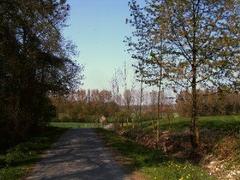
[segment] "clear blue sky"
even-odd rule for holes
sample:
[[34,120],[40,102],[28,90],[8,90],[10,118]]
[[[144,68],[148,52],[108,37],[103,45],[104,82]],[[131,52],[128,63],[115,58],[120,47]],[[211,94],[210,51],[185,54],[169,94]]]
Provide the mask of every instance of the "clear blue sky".
[[80,54],[77,59],[80,63],[85,65],[85,79],[83,88],[91,88],[89,89],[97,88],[101,89],[106,88],[108,89],[110,85],[110,80],[115,69],[123,65],[124,61],[127,61],[130,66],[132,62],[130,56],[125,52],[126,48],[125,44],[123,43],[124,37],[129,35],[131,31],[130,25],[125,24],[125,19],[129,17],[128,0],[67,0],[71,7],[70,12],[70,16],[68,22],[69,27],[65,28],[64,33],[65,37],[73,41],[78,47]]

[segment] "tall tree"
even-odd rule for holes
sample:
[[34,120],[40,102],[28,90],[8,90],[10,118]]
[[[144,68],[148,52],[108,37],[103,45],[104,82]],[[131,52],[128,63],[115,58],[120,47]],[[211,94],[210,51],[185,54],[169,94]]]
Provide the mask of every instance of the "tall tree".
[[225,77],[225,74],[228,72],[227,67],[233,68],[229,63],[239,55],[239,43],[232,28],[231,28],[239,14],[234,11],[235,7],[235,1],[215,1],[193,0],[187,1],[159,1],[159,4],[155,7],[157,19],[161,26],[168,27],[163,29],[165,36],[165,41],[168,47],[169,53],[169,74],[170,80],[185,88],[191,87],[192,110],[191,113],[191,141],[194,149],[199,146],[199,132],[197,123],[198,109],[198,105],[197,88],[216,85],[219,81],[219,77]]
[[[240,50],[239,41],[240,37],[239,34],[240,30],[239,25],[239,1],[230,0],[226,1],[222,0],[218,1],[212,0],[186,0],[182,1],[178,0],[149,0],[144,8],[139,8],[138,4],[132,8],[135,13],[134,19],[147,19],[148,26],[141,26],[142,23],[135,23],[135,27],[142,29],[150,34],[148,40],[155,45],[158,45],[162,42],[164,46],[164,53],[163,60],[167,62],[163,64],[167,72],[168,78],[174,86],[188,89],[191,95],[191,142],[194,150],[199,146],[199,131],[197,123],[198,109],[198,98],[197,89],[212,86],[217,86],[220,84],[237,84],[239,75],[239,55]],[[136,1],[132,0],[132,4],[136,4]]]
[[65,25],[66,18],[69,10],[69,5],[63,0],[48,0],[44,1],[38,0],[37,1],[29,0],[24,1],[18,0],[0,1],[0,67],[0,98],[0,111],[1,132],[11,140],[16,140],[21,139],[37,127],[47,122],[54,113],[54,107],[52,106],[48,96],[58,93],[66,94],[75,86],[78,80],[77,72],[82,69],[70,58],[74,51],[74,46],[62,37],[61,30]]
[[[141,84],[141,88],[143,83],[147,84],[151,86],[155,86],[158,88],[157,107],[156,135],[157,143],[159,140],[159,120],[163,118],[162,111],[162,102],[163,100],[162,95],[162,91],[163,85],[167,82],[165,81],[166,77],[165,70],[164,54],[165,49],[163,41],[163,33],[162,28],[159,28],[159,24],[155,23],[155,15],[153,10],[147,6],[142,7],[138,4],[136,0],[132,0],[129,4],[131,15],[130,13],[131,18],[126,21],[131,24],[134,28],[134,32],[132,33],[132,37],[128,37],[126,41],[129,48],[128,51],[132,54],[132,58],[138,61],[137,65],[134,65],[136,72],[138,80]],[[141,105],[140,107],[140,113],[141,111]]]

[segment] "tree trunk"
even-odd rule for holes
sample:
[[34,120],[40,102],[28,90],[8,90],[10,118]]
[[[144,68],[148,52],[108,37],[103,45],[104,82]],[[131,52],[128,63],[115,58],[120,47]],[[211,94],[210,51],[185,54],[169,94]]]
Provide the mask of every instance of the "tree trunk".
[[194,152],[199,146],[199,131],[197,121],[197,96],[196,79],[196,67],[194,64],[192,68],[193,73],[193,77],[191,87],[192,85],[192,104],[191,121],[191,129],[190,127],[191,135],[191,142],[193,150]]
[[[157,101],[158,105],[157,103],[158,109],[157,120],[156,135],[156,144],[158,148],[159,138],[159,133],[160,135],[159,129],[159,125],[160,115],[160,111],[161,105],[160,107],[161,99],[161,81],[160,81],[159,85],[158,89],[159,87],[158,92],[158,103]],[[161,115],[162,117],[162,114]]]
[[192,90],[192,105],[191,124],[191,142],[193,150],[194,153],[199,146],[199,131],[197,123],[198,108],[197,105],[197,58],[196,35],[197,23],[196,14],[196,10],[194,6],[193,7],[193,20],[192,18],[193,24],[193,33],[192,54],[193,58],[192,65],[192,84],[191,82]]
[[161,51],[160,59],[161,63],[160,70],[160,80],[158,86],[159,90],[158,88],[158,112],[157,127],[157,146],[158,148],[159,140],[160,131],[159,129],[160,123],[159,121],[163,119],[163,102],[162,104],[163,99],[161,95],[162,85],[163,72],[162,61],[163,57],[162,59],[162,48],[163,50],[162,43],[162,32],[161,34],[161,40],[160,53]]
[[158,88],[158,97],[157,108],[158,108],[157,113],[157,117],[159,120],[160,116],[160,97],[161,89],[161,85],[159,85]]
[[142,127],[142,118],[141,120],[142,114],[142,109],[143,95],[143,77],[141,77],[141,82],[140,87],[141,85],[140,90],[140,100],[139,113],[139,118],[140,124]]
[[143,79],[141,78],[140,92],[140,101],[139,112],[139,116],[141,120],[142,108],[143,94]]

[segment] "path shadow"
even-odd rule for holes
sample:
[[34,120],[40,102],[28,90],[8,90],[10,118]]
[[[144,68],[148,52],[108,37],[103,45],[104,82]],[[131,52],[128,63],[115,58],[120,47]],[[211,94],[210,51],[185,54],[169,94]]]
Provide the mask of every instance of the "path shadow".
[[57,143],[55,143],[52,149],[47,151],[43,156],[43,159],[34,167],[32,173],[25,179],[30,180],[64,180],[75,179],[108,180],[119,180],[124,179],[132,172],[125,171],[123,167],[116,163],[113,157],[113,155],[98,136],[94,130],[95,129],[71,129],[62,136]]

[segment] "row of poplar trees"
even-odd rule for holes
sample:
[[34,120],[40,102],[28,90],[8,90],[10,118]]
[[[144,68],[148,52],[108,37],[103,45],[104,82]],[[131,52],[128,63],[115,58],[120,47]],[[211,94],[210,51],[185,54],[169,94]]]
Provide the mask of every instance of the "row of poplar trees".
[[19,141],[29,136],[40,127],[45,125],[51,117],[55,115],[55,110],[48,97],[57,94],[67,94],[81,79],[77,72],[81,71],[81,66],[77,65],[71,58],[75,54],[74,46],[63,38],[61,30],[65,26],[65,22],[69,11],[69,5],[63,0],[1,0],[0,3],[0,138],[0,144],[6,146]]
[[191,95],[191,118],[190,129],[192,148],[196,150],[199,146],[198,111],[198,89],[229,87],[229,90],[239,91],[240,79],[240,2],[237,0],[147,0],[143,6],[139,5],[136,0],[131,0],[129,4],[131,14],[131,18],[126,21],[133,26],[134,30],[131,37],[127,37],[126,41],[133,58],[138,60],[136,72],[140,81],[151,85],[155,85],[161,89],[164,86],[169,86],[173,88],[175,92],[179,92],[183,89],[189,91]]

